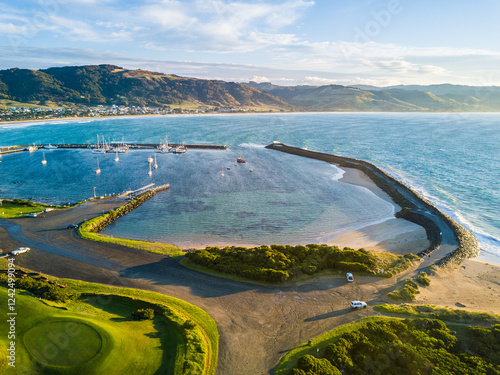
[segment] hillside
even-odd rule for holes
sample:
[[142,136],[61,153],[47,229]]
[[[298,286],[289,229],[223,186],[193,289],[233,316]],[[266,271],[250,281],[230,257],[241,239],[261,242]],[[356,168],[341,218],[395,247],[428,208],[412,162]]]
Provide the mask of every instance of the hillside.
[[249,82],[248,84],[182,77],[174,75],[141,70],[128,70],[112,65],[90,65],[82,66],[58,67],[36,70],[14,68],[0,71],[0,103],[4,102],[6,108],[22,104],[41,107],[46,106],[69,106],[120,105],[142,107],[229,107],[237,110],[244,109],[298,111],[432,112],[475,112],[500,111],[500,86],[481,87],[454,85],[449,84],[422,86],[417,85],[384,87],[366,86],[353,87],[340,85],[312,86],[279,86],[268,83]]
[[426,86],[396,86],[381,88],[370,86],[351,87],[338,85],[330,85],[317,87],[313,86],[278,86],[267,83],[261,83],[249,82],[250,86],[266,91],[285,100],[294,105],[306,110],[323,111],[371,111],[382,112],[387,111],[420,112],[442,111],[447,112],[475,112],[500,111],[500,87],[480,87],[451,85],[447,84]]
[[203,106],[212,106],[290,110],[294,107],[281,99],[255,88],[238,83],[188,78],[142,70],[128,70],[112,65],[99,65],[97,66],[63,67],[38,70],[20,69],[16,68],[0,71],[0,99],[14,100],[19,102],[43,105],[49,102],[60,104],[70,103],[87,105],[108,104],[146,106],[174,106],[188,103]]

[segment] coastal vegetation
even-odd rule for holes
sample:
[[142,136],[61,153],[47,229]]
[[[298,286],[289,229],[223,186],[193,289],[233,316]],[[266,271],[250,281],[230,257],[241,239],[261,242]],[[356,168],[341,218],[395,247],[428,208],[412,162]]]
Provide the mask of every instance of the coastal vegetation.
[[[214,374],[217,359],[218,333],[215,323],[203,310],[178,299],[160,294],[133,289],[121,288],[65,279],[50,278],[31,272],[16,275],[16,310],[18,314],[16,321],[16,357],[18,368],[22,368],[26,373],[42,368],[45,373],[64,374],[87,373],[129,374]],[[48,285],[62,285],[66,298],[62,300],[47,299],[42,295],[22,289],[30,280]],[[6,275],[0,274],[0,299],[7,301]],[[0,358],[0,372],[8,373],[3,352]],[[8,347],[7,335],[0,338],[0,347]],[[2,331],[8,332],[8,323],[5,319],[0,325]],[[138,311],[141,319],[131,319]],[[131,357],[128,353],[138,353]]]
[[415,300],[416,296],[419,292],[419,286],[429,286],[431,282],[426,273],[422,271],[417,278],[413,279],[409,279],[405,280],[400,288],[393,291],[388,294],[388,297],[395,300],[411,301]]
[[27,200],[19,199],[9,200],[11,199],[2,199],[0,202],[0,218],[14,218],[23,217],[31,213],[39,213],[43,212],[46,208],[58,208],[59,206],[48,205]]
[[404,319],[378,317],[364,320],[337,329],[312,340],[310,344],[304,344],[286,354],[275,369],[275,375],[303,375],[376,374],[500,374],[500,325],[489,327],[467,327],[459,332],[452,331],[443,321],[424,318]]
[[390,277],[410,267],[418,257],[412,254],[401,256],[385,253],[381,254],[363,249],[356,250],[348,248],[341,249],[335,246],[310,244],[306,246],[276,245],[249,248],[232,246],[223,248],[211,247],[187,253],[186,258],[192,263],[225,274],[236,275],[251,280],[272,283],[280,283],[302,275],[312,275],[325,270],[349,272],[355,272],[386,277]]
[[177,247],[177,246],[165,243],[125,239],[106,236],[99,234],[105,227],[139,206],[155,195],[158,191],[168,189],[169,185],[164,185],[148,190],[134,197],[131,201],[124,205],[99,216],[89,220],[81,224],[78,229],[78,233],[81,238],[94,241],[111,243],[147,251],[153,253],[174,256],[178,256],[183,254],[182,250]]
[[456,309],[452,309],[430,305],[402,304],[395,305],[385,304],[374,306],[374,310],[385,313],[422,317],[434,319],[438,319],[450,322],[474,324],[500,324],[500,316],[483,312],[474,312]]

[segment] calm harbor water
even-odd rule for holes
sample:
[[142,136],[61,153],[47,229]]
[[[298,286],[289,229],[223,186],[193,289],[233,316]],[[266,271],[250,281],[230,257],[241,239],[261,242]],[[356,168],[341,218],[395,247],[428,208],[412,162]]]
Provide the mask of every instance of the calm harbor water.
[[[102,174],[95,175],[96,155],[87,150],[61,150],[45,151],[47,165],[41,165],[42,151],[4,155],[0,160],[0,197],[17,197],[55,203],[75,202],[92,196],[94,187],[98,195],[111,194],[151,183],[171,183],[171,190],[158,195],[105,230],[108,235],[170,242],[186,246],[199,243],[221,244],[300,243],[322,242],[339,233],[385,219],[393,214],[393,207],[362,188],[337,182],[343,171],[328,164],[268,150],[263,147],[275,140],[292,145],[367,160],[390,172],[418,190],[444,211],[473,231],[480,241],[483,258],[500,264],[500,114],[426,114],[321,113],[317,114],[280,114],[139,117],[14,124],[0,124],[0,145],[43,143],[93,143],[97,133],[113,140],[131,142],[158,142],[167,135],[171,142],[227,144],[227,151],[190,150],[186,155],[157,154],[159,169],[149,178],[147,158],[152,152],[141,150],[120,154],[120,161],[115,163],[113,154],[99,155]],[[235,165],[236,158],[241,156],[249,163]]]

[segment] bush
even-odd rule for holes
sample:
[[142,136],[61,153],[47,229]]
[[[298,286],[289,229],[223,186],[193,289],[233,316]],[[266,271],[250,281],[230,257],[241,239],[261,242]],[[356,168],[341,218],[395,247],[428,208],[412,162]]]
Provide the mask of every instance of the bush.
[[322,358],[318,359],[310,355],[306,355],[298,359],[297,367],[299,371],[294,372],[294,374],[315,375],[341,375],[341,372],[335,367],[326,359]]
[[[328,345],[323,358],[317,358],[306,354],[300,358],[291,373],[296,375],[337,374],[353,375],[370,374],[382,375],[391,374],[485,374],[500,375],[498,363],[500,359],[500,325],[490,328],[472,328],[468,340],[472,346],[460,341],[441,320],[421,318],[400,320],[387,318],[369,322],[357,329],[344,333],[334,342]],[[460,353],[465,344],[467,353]]]
[[403,286],[402,288],[389,293],[388,296],[390,298],[396,300],[411,301],[415,300],[415,296],[420,292],[418,290],[419,288],[417,283],[410,279],[408,279],[404,281]]
[[384,256],[383,260],[373,252],[364,249],[354,250],[346,247],[342,250],[335,246],[310,244],[306,246],[275,245],[250,248],[236,247],[226,247],[221,249],[217,247],[209,247],[186,254],[186,258],[193,263],[219,272],[241,276],[250,279],[274,283],[286,282],[289,278],[301,275],[311,275],[327,269],[332,270],[350,272],[361,272],[371,274],[376,274],[380,268],[384,268],[385,273],[380,275],[385,277],[393,275],[411,266],[411,261],[405,257],[394,255],[390,257]]
[[429,286],[431,281],[427,276],[427,273],[423,272],[421,272],[419,276],[416,279],[416,280],[420,285],[425,286]]
[[154,317],[154,310],[151,308],[147,308],[145,309],[139,309],[136,311],[132,313],[131,318],[132,320],[136,320],[140,321],[145,320],[152,320]]

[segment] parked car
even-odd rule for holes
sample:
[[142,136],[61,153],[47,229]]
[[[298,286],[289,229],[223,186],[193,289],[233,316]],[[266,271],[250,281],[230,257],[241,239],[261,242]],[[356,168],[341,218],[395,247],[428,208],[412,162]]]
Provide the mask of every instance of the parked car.
[[362,308],[366,308],[367,306],[366,302],[358,301],[352,301],[350,304],[351,308],[354,309]]
[[346,277],[348,282],[354,282],[353,274],[351,273],[346,273]]
[[21,247],[17,249],[12,251],[11,254],[12,255],[17,255],[31,251],[29,247]]
[[69,224],[67,227],[67,229],[74,229],[78,228],[78,225],[74,224]]

